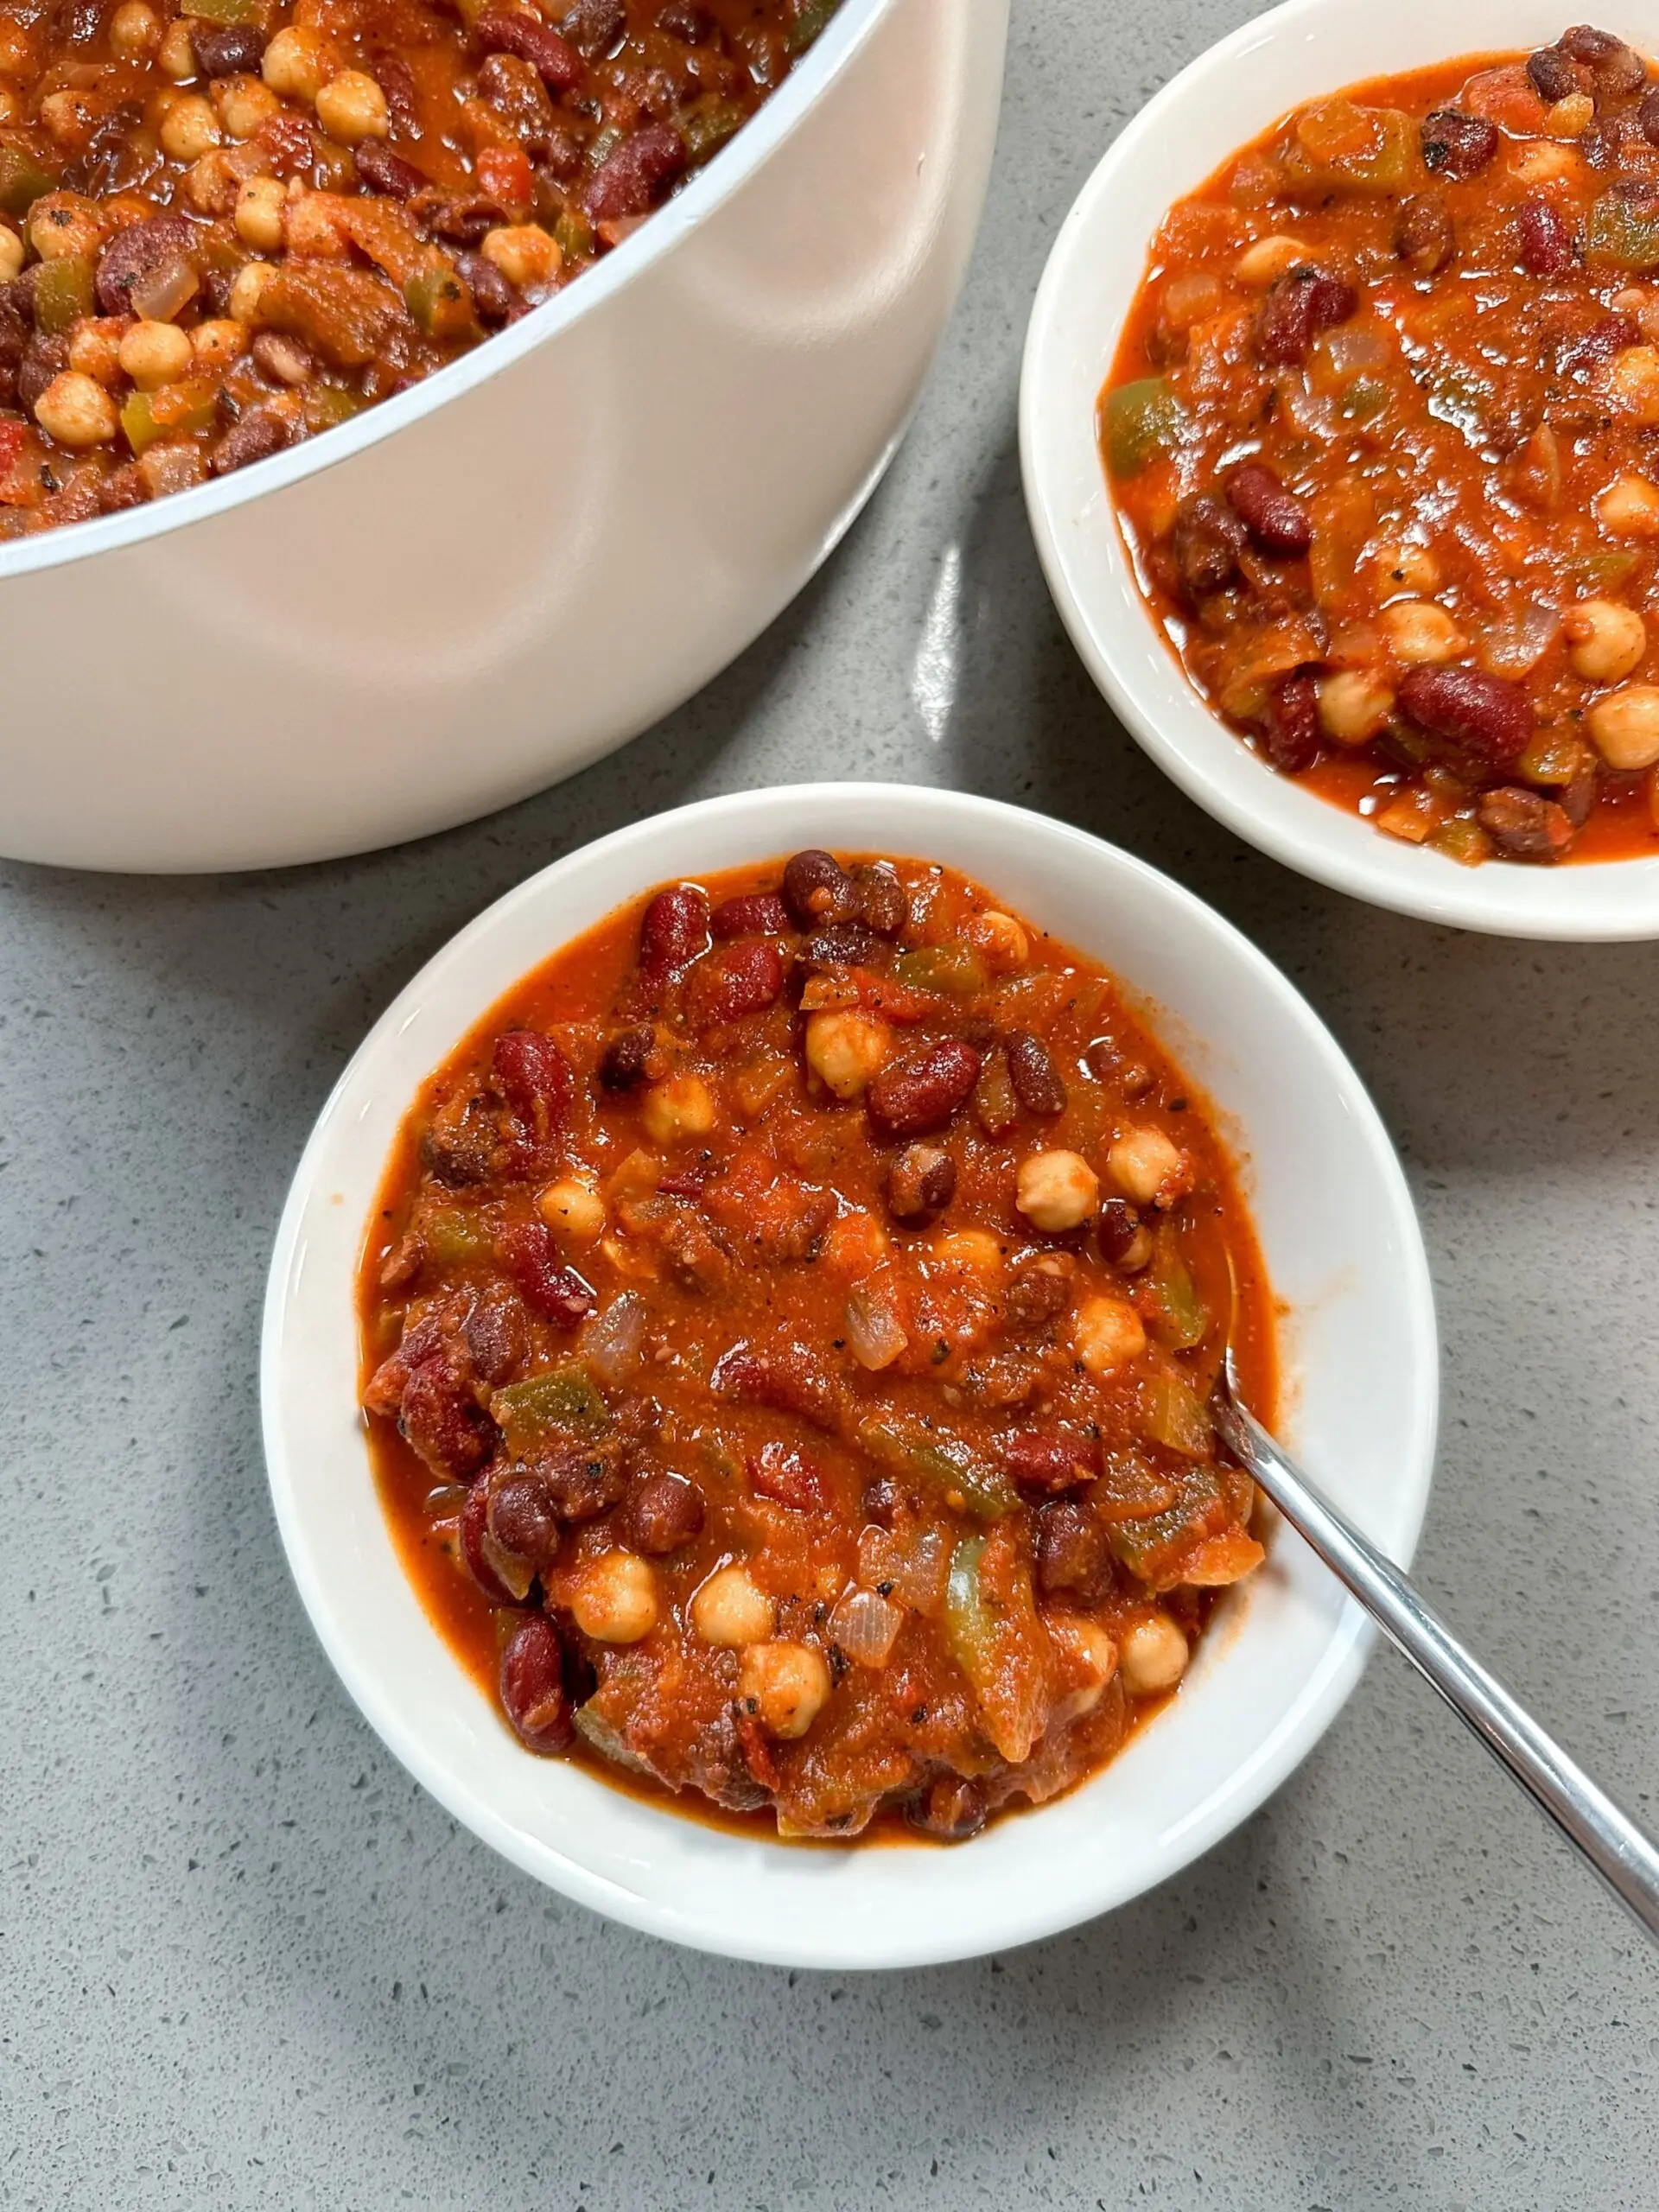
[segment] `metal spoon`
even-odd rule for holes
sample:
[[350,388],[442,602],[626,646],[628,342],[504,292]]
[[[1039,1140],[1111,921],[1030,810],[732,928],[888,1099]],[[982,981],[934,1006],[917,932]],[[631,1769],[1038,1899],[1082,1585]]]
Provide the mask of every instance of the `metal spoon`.
[[1230,1350],[1211,1403],[1218,1432],[1257,1484],[1408,1659],[1584,1855],[1649,1934],[1659,1941],[1659,1847],[1556,1744],[1458,1641],[1402,1573],[1339,1513],[1243,1406]]

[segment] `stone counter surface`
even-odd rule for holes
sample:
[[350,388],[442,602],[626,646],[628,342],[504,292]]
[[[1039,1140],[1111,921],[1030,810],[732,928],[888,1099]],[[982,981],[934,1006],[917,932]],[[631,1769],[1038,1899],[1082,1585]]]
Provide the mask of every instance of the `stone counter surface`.
[[911,438],[887,485],[822,578],[746,658],[673,720],[605,765],[508,814],[407,850],[259,879],[149,882],[0,870],[0,2202],[10,2208],[518,2208],[566,2212],[1165,2206],[1196,2212],[1641,2211],[1659,2201],[1659,1977],[1644,1942],[1399,1661],[1382,1655],[1324,1745],[1256,1819],[1177,1880],[1105,1921],[1006,1957],[882,1977],[795,1976],[679,1952],[565,1904],[464,1834],[382,1751],[334,1678],[291,1588],[267,1502],[254,1376],[264,1269],[286,1185],[314,1114],[372,1017],[445,938],[531,869],[641,813],[702,795],[835,772],[967,787],[1047,810],[1119,842],[1214,901],[1295,978],[1360,1066],[1399,1142],[1427,1234],[1444,1339],[1444,1445],[1418,1572],[1456,1624],[1605,1781],[1652,1821],[1659,1770],[1659,948],[1553,949],[1446,933],[1325,893],[1238,844],[1169,786],[1114,724],[1062,638],[1031,550],[1019,492],[1014,410],[1021,331],[1047,246],[1074,193],[1120,122],[1182,62],[1251,10],[1244,0],[1019,0],[997,176],[970,284]]

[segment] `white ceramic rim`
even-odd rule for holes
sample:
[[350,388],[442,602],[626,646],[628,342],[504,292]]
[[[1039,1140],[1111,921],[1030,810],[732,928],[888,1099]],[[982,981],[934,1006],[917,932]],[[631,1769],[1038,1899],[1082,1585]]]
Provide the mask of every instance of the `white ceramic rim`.
[[[1095,399],[1109,372],[1129,298],[1112,302],[1110,327],[1083,406],[1066,337],[1067,304],[1092,282],[1090,259],[1099,239],[1135,226],[1116,206],[1152,148],[1179,147],[1191,134],[1187,112],[1240,65],[1277,46],[1306,55],[1354,22],[1353,0],[1287,0],[1198,54],[1130,120],[1090,175],[1055,240],[1033,307],[1022,364],[1019,440],[1028,512],[1043,568],[1061,619],[1096,683],[1137,742],[1192,799],[1250,843],[1313,880],[1401,913],[1477,931],[1545,940],[1618,942],[1659,937],[1659,858],[1541,868],[1493,861],[1472,871],[1427,849],[1405,846],[1274,772],[1245,749],[1181,678],[1175,698],[1139,645],[1111,634],[1115,605],[1134,607],[1164,656],[1180,673],[1141,597],[1119,530],[1094,439]],[[1512,10],[1509,35],[1480,40],[1481,18],[1447,13],[1437,0],[1406,0],[1386,14],[1389,33],[1401,40],[1396,68],[1527,44],[1529,16],[1561,20],[1558,6],[1530,0]],[[1271,118],[1266,116],[1200,140],[1179,190],[1192,190]],[[1419,18],[1446,25],[1446,40],[1423,51],[1415,35]],[[1333,62],[1328,91],[1375,73]],[[1094,512],[1083,512],[1090,467],[1099,492]]]
[[[948,833],[1052,840],[1116,872],[1141,901],[1189,918],[1231,969],[1270,998],[1310,1048],[1364,1155],[1388,1227],[1376,1255],[1397,1268],[1396,1307],[1403,1343],[1396,1395],[1409,1408],[1388,1459],[1389,1491],[1367,1503],[1368,1534],[1408,1566],[1427,1506],[1438,1421],[1438,1348],[1427,1261],[1403,1173],[1374,1105],[1330,1033],[1292,985],[1253,944],[1181,886],[1074,827],[983,798],[912,786],[811,785],[762,790],[703,801],[625,828],[551,864],[489,907],[435,955],[376,1022],[325,1103],[295,1175],[273,1249],[262,1328],[261,1389],[264,1439],[276,1518],[300,1594],[328,1657],[359,1708],[391,1751],[455,1818],[513,1863],[569,1897],[628,1924],[696,1948],[775,1965],[842,1969],[925,1965],[1017,1947],[1096,1916],[1173,1875],[1253,1813],[1313,1748],[1357,1682],[1373,1635],[1352,1601],[1341,1601],[1316,1662],[1271,1733],[1246,1747],[1227,1783],[1160,1835],[1156,1865],[1131,1871],[1104,1862],[1044,1868],[1039,1850],[1033,1879],[991,1887],[969,1926],[930,1916],[926,1853],[905,1853],[924,1887],[903,1933],[871,1943],[852,1914],[825,1911],[810,1937],[752,1924],[744,1910],[664,1908],[522,1832],[432,1755],[417,1721],[402,1708],[351,1608],[329,1598],[319,1538],[296,1493],[296,1459],[284,1421],[307,1393],[301,1357],[290,1359],[289,1310],[299,1300],[330,1297],[306,1262],[306,1217],[331,1202],[353,1226],[355,1253],[384,1165],[385,1146],[361,1181],[341,1177],[334,1154],[371,1113],[401,1119],[413,1085],[387,1102],[374,1070],[433,993],[467,974],[496,933],[509,928],[557,881],[587,872],[605,883],[590,919],[680,869],[632,857],[673,826],[691,834],[713,823],[756,860],[786,849],[804,821],[841,845],[836,810],[860,809],[872,823],[894,823],[893,850],[935,850],[919,818]],[[689,1832],[704,1849],[758,1851],[771,1868],[786,1860],[810,1883],[827,1854],[723,1835],[649,1803],[643,1809],[671,1859]],[[492,977],[492,987],[466,993],[467,1010],[446,1044],[435,1037],[422,1048],[433,1065],[512,982]],[[1012,1824],[1029,1844],[1079,1792]],[[373,1491],[365,1441],[353,1426],[361,1480]],[[847,1867],[892,1853],[830,1853]],[[429,1622],[426,1632],[458,1676],[462,1671]],[[1218,1622],[1200,1659],[1236,1630]],[[614,1798],[604,1782],[582,1775],[584,1786]]]
[[368,408],[351,421],[226,476],[143,505],[0,544],[0,580],[92,557],[185,528],[341,463],[493,378],[635,282],[705,223],[798,127],[812,105],[845,69],[897,0],[843,0],[841,8],[800,62],[727,146],[621,245],[547,302],[409,389]]

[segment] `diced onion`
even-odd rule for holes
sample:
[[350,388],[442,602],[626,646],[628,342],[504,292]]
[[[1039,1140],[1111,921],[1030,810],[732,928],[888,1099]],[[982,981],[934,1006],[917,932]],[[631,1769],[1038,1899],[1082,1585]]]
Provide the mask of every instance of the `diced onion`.
[[861,1284],[854,1288],[846,1303],[844,1322],[849,1347],[862,1367],[876,1372],[890,1365],[906,1349],[909,1341],[894,1310],[888,1290]]
[[859,1570],[861,1581],[880,1592],[884,1589],[906,1607],[926,1618],[938,1617],[944,1602],[950,1548],[945,1535],[931,1527],[893,1533],[874,1526],[865,1529],[859,1546]]
[[849,1660],[869,1668],[883,1667],[891,1653],[904,1618],[901,1610],[874,1591],[856,1588],[846,1592],[832,1612],[829,1624],[830,1636]]
[[182,255],[170,258],[144,274],[132,285],[130,295],[133,314],[146,321],[169,321],[200,290],[200,278],[193,264]]
[[626,1380],[638,1364],[644,1344],[645,1314],[645,1302],[634,1293],[626,1292],[588,1324],[581,1340],[581,1355],[587,1366],[602,1381],[616,1385]]
[[1485,633],[1480,641],[1479,658],[1490,672],[1514,680],[1529,673],[1542,658],[1559,632],[1561,619],[1555,608],[1535,603],[1522,607]]

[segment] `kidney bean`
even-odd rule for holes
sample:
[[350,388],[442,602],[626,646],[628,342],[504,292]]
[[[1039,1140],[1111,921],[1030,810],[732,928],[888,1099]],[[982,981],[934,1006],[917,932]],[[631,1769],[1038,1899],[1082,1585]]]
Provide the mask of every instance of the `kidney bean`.
[[541,1033],[526,1029],[505,1032],[496,1039],[492,1052],[491,1082],[532,1143],[541,1147],[563,1134],[569,1126],[573,1086],[570,1068],[556,1040]]
[[1032,1033],[1014,1030],[1007,1036],[1005,1048],[1008,1074],[1016,1098],[1027,1113],[1049,1119],[1064,1112],[1068,1103],[1066,1088],[1047,1046]]
[[893,1162],[888,1171],[887,1185],[888,1208],[899,1219],[910,1220],[937,1213],[947,1206],[955,1192],[957,1169],[951,1156],[938,1147],[918,1143],[908,1146]]
[[1659,147],[1659,86],[1644,95],[1636,112],[1636,118],[1642,135],[1649,145]]
[[1541,100],[1551,105],[1579,92],[1581,81],[1578,72],[1566,56],[1553,48],[1544,48],[1532,54],[1527,64],[1527,73]]
[[829,1432],[836,1427],[839,1412],[839,1395],[832,1380],[805,1347],[793,1344],[779,1351],[760,1353],[741,1340],[720,1358],[709,1380],[715,1395],[789,1413]]
[[190,23],[191,46],[200,73],[210,79],[240,73],[258,73],[266,41],[265,33],[254,22],[216,26],[196,19]]
[[939,1041],[900,1062],[889,1062],[880,1070],[867,1091],[867,1108],[870,1126],[879,1139],[887,1141],[922,1135],[947,1122],[971,1095],[982,1063],[980,1052],[962,1040]]
[[594,1519],[614,1507],[626,1493],[626,1479],[624,1449],[613,1442],[572,1449],[538,1459],[535,1471],[544,1486],[553,1510],[563,1522],[581,1522]]
[[688,159],[685,143],[678,133],[664,122],[647,124],[610,154],[588,187],[584,202],[589,217],[595,222],[623,220],[648,213],[666,188],[683,172]]
[[455,1360],[437,1355],[411,1365],[402,1391],[397,1418],[400,1433],[422,1461],[435,1473],[451,1480],[467,1478],[487,1460],[494,1446],[494,1428],[468,1390]]
[[880,936],[892,938],[900,934],[909,918],[909,902],[897,874],[887,862],[858,863],[849,874],[858,900],[858,918]]
[[1113,1265],[1118,1264],[1129,1252],[1143,1229],[1140,1213],[1130,1202],[1119,1197],[1103,1198],[1096,1217],[1096,1237],[1104,1257]]
[[709,956],[692,970],[688,995],[688,1012],[693,1026],[700,1030],[737,1020],[773,1005],[782,992],[785,978],[784,959],[775,941],[758,937],[736,944]]
[[1274,473],[1260,462],[1247,461],[1230,471],[1225,486],[1227,499],[1261,550],[1274,557],[1294,557],[1306,553],[1312,542],[1311,523],[1304,502],[1286,490]]
[[532,1313],[562,1327],[573,1328],[592,1311],[596,1301],[593,1289],[576,1271],[563,1264],[550,1230],[540,1220],[533,1219],[509,1226],[496,1234],[496,1249]]
[[385,99],[391,119],[395,125],[411,135],[419,136],[421,124],[418,94],[412,68],[402,56],[382,48],[372,54],[370,66]]
[[477,248],[489,231],[508,222],[507,212],[495,200],[482,194],[454,194],[435,187],[424,187],[408,202],[410,213],[418,228],[429,236],[441,238],[448,244],[468,248]]
[[405,202],[430,181],[416,166],[378,140],[364,139],[352,149],[359,174],[372,190]]
[[645,1556],[664,1556],[686,1545],[702,1531],[705,1512],[703,1497],[695,1484],[676,1474],[659,1472],[637,1479],[626,1495],[619,1518],[619,1530],[628,1547]]
[[1309,671],[1298,670],[1279,677],[1271,690],[1263,731],[1263,747],[1274,766],[1284,773],[1297,774],[1313,766],[1319,756],[1321,744],[1316,681]]
[[484,1290],[467,1313],[463,1332],[469,1357],[480,1379],[493,1388],[505,1382],[524,1357],[529,1345],[525,1319],[520,1301],[503,1285],[491,1285]]
[[1603,316],[1586,331],[1568,340],[1557,354],[1556,365],[1560,374],[1579,374],[1600,367],[1616,353],[1641,341],[1641,328],[1633,318],[1624,314],[1609,314]]
[[752,1491],[795,1511],[808,1512],[823,1510],[825,1501],[822,1478],[810,1461],[794,1449],[775,1440],[764,1444],[758,1453],[747,1456],[746,1472]]
[[535,1471],[527,1469],[486,1479],[487,1502],[486,1527],[499,1546],[539,1573],[553,1561],[562,1535],[548,1484]]
[[1004,1298],[1004,1315],[1008,1328],[1019,1334],[1032,1333],[1046,1326],[1067,1309],[1071,1299],[1068,1278],[1062,1266],[1041,1260],[1016,1268],[1010,1276]]
[[1415,194],[1403,201],[1395,232],[1395,252],[1421,277],[1436,274],[1451,262],[1456,251],[1456,237],[1452,218],[1443,199],[1436,193]]
[[574,1737],[574,1725],[564,1686],[564,1650],[560,1635],[551,1621],[538,1613],[518,1626],[501,1653],[499,1694],[508,1719],[522,1742],[532,1751],[550,1755],[568,1748]]
[[715,908],[709,918],[709,930],[715,939],[728,939],[753,936],[774,936],[787,933],[791,926],[789,913],[780,895],[768,892],[742,895],[725,900]]
[[290,445],[298,435],[297,426],[289,417],[266,405],[251,408],[213,448],[209,456],[209,468],[214,475],[227,474],[271,456]]
[[167,213],[119,229],[100,252],[94,281],[98,301],[105,315],[131,314],[130,293],[134,286],[168,262],[188,255],[197,233],[194,226],[181,214]]
[[920,1832],[945,1841],[964,1841],[982,1829],[988,1816],[988,1805],[983,1788],[975,1781],[955,1773],[938,1775],[921,1793],[909,1801],[905,1809],[907,1823]]
[[585,67],[579,54],[558,32],[536,16],[501,9],[487,10],[474,25],[474,37],[483,54],[509,53],[531,64],[550,92],[557,93],[572,90],[582,79]]
[[820,849],[806,849],[793,855],[785,865],[781,892],[787,908],[803,927],[849,922],[858,918],[861,901],[857,887],[832,855]]
[[559,28],[562,34],[590,59],[608,52],[626,29],[627,10],[624,0],[578,0],[561,19]]
[[1213,594],[1229,584],[1236,574],[1238,556],[1246,541],[1245,525],[1233,509],[1211,494],[1199,494],[1184,502],[1179,510],[1171,538],[1171,549],[1182,586],[1194,601]]
[[480,1590],[493,1605],[513,1608],[529,1604],[534,1573],[528,1570],[514,1578],[522,1584],[522,1593],[509,1586],[497,1572],[486,1549],[490,1497],[490,1478],[486,1475],[474,1483],[468,1491],[460,1517],[460,1543],[463,1562]]
[[1052,1496],[1076,1488],[1100,1476],[1103,1462],[1098,1439],[1058,1430],[1016,1430],[996,1440],[995,1449],[1001,1465],[1022,1490],[1039,1496]]
[[599,1080],[607,1092],[626,1092],[651,1077],[657,1052],[655,1033],[649,1027],[639,1026],[620,1032],[608,1039],[599,1065]]
[[1561,805],[1528,788],[1506,786],[1482,793],[1478,807],[1478,820],[1497,844],[1508,854],[1519,858],[1554,859],[1569,849],[1574,835],[1573,825]]
[[99,482],[98,495],[98,512],[102,514],[118,512],[144,503],[149,496],[148,487],[136,465],[127,464],[115,469]]
[[1498,150],[1501,135],[1493,121],[1456,108],[1445,108],[1432,112],[1424,118],[1420,131],[1422,156],[1427,168],[1460,180],[1471,177],[1489,165]]
[[805,965],[815,968],[868,966],[884,959],[889,948],[862,921],[852,920],[815,928],[800,944],[799,957]]
[[1520,202],[1516,217],[1521,264],[1529,275],[1552,279],[1565,273],[1572,265],[1574,257],[1573,235],[1569,225],[1556,208],[1542,198],[1530,197]]
[[705,893],[696,886],[683,883],[658,893],[649,902],[641,921],[639,968],[642,980],[655,986],[673,978],[709,948],[709,903]]
[[479,253],[462,250],[455,257],[457,269],[466,283],[480,320],[489,324],[505,321],[512,313],[517,298],[512,285],[498,268]]
[[1035,1556],[1037,1587],[1046,1595],[1065,1593],[1085,1603],[1097,1603],[1111,1586],[1112,1570],[1110,1548],[1105,1526],[1082,1500],[1062,1497],[1041,1507],[1035,1518]]
[[695,0],[669,0],[658,15],[658,27],[670,35],[692,45],[703,44],[713,35],[716,28],[713,17]]
[[1516,685],[1481,670],[1453,665],[1418,665],[1409,670],[1398,685],[1397,703],[1413,722],[1427,734],[1495,766],[1513,760],[1522,751],[1534,728],[1533,709],[1524,692]]
[[1570,60],[1589,68],[1599,96],[1617,99],[1635,91],[1646,81],[1646,69],[1639,55],[1624,41],[1611,33],[1586,25],[1571,27],[1557,42],[1559,51]]
[[1349,280],[1311,264],[1298,264],[1271,285],[1258,310],[1255,329],[1255,346],[1262,360],[1274,365],[1299,365],[1306,361],[1316,335],[1348,320],[1358,307],[1358,294]]

